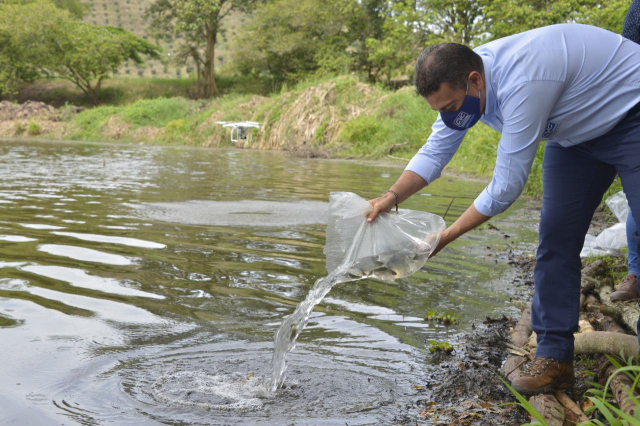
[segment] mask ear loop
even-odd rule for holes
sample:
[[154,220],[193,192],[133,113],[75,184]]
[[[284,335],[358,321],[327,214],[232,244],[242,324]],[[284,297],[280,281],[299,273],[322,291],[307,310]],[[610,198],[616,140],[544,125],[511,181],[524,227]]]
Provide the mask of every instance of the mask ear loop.
[[[467,80],[466,97],[468,94],[468,92],[469,80]],[[481,101],[481,90],[478,90],[479,94],[479,98]],[[485,113],[481,114],[484,115],[484,114]]]

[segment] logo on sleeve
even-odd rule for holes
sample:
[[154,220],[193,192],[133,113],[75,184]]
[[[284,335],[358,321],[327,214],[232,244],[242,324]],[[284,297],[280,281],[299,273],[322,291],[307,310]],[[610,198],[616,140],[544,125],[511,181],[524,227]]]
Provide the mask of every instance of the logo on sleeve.
[[455,119],[454,124],[459,127],[466,128],[467,124],[473,117],[474,116],[463,111],[461,111]]
[[549,139],[553,137],[557,132],[559,129],[561,125],[561,123],[554,123],[549,121],[548,123],[547,121],[546,127],[542,134],[541,138],[544,139]]

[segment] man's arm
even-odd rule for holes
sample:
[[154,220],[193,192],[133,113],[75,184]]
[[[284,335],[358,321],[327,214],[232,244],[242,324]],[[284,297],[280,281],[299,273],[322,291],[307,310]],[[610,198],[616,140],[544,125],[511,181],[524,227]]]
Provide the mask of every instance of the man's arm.
[[490,216],[486,216],[477,211],[473,203],[453,224],[442,232],[438,245],[429,257],[435,256],[440,250],[460,236],[484,223],[490,219]]

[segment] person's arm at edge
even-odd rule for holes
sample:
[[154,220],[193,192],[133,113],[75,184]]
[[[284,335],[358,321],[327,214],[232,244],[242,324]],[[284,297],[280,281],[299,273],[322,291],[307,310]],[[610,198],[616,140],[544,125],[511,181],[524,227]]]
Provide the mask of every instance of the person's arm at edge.
[[426,186],[427,186],[427,182],[419,175],[411,171],[405,170],[401,175],[396,182],[389,190],[393,191],[398,194],[398,201],[392,192],[388,192],[377,198],[369,201],[373,207],[373,209],[368,215],[367,221],[371,222],[376,218],[379,213],[388,212],[396,205],[396,201],[400,203],[408,198]]

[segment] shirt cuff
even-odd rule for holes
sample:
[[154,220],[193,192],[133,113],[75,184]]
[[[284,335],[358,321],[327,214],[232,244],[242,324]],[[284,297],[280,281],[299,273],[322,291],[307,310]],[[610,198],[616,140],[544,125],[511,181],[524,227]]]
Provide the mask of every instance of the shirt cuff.
[[500,201],[493,199],[486,188],[474,201],[474,206],[478,212],[486,216],[491,217],[495,216],[507,210],[510,206],[515,200],[511,201]]
[[441,174],[441,170],[440,166],[426,156],[419,153],[412,158],[406,167],[404,171],[410,171],[415,173],[422,177],[429,185],[438,178],[439,178]]

